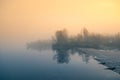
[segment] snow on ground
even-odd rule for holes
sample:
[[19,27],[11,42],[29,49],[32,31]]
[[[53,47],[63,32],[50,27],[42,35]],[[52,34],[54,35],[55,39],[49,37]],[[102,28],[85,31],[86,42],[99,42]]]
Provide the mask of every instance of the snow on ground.
[[100,64],[104,65],[108,67],[107,69],[114,70],[112,71],[116,72],[120,74],[120,51],[118,50],[103,50],[89,49],[80,49],[85,52],[85,54],[93,56],[95,60],[99,61],[100,63]]

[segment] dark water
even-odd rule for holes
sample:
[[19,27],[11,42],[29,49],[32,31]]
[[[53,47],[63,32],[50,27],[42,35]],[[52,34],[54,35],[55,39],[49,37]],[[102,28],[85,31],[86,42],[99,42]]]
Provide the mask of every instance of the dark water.
[[15,46],[16,44],[13,46],[14,45],[10,45],[6,47],[0,47],[0,80],[120,80],[120,75],[114,72],[109,70],[105,70],[106,67],[102,65],[101,65],[92,57],[78,51],[70,50],[72,51],[61,50],[57,50],[55,51],[51,49],[46,49],[42,50],[38,48],[36,50],[31,48],[32,49],[27,49],[25,44],[22,44]]

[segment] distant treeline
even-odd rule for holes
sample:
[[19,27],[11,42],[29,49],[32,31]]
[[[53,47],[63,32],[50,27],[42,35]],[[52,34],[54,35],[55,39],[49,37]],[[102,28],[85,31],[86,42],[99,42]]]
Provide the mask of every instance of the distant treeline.
[[61,48],[65,49],[80,48],[88,48],[103,49],[120,49],[120,33],[114,34],[116,35],[113,35],[109,36],[111,35],[106,35],[94,33],[89,33],[89,31],[85,28],[83,28],[81,32],[75,36],[69,36],[67,31],[66,29],[58,31],[56,31],[55,36],[53,39],[53,48],[56,49],[63,49]]
[[38,41],[27,43],[27,49],[30,49],[39,50],[39,51],[51,49],[52,43],[52,41],[50,40],[43,40],[45,41],[38,40]]

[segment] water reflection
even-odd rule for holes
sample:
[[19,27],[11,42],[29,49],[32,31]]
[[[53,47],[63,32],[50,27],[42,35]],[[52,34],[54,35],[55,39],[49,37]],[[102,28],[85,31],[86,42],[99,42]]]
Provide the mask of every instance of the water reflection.
[[89,62],[91,56],[88,54],[82,52],[82,51],[75,49],[68,50],[64,49],[65,50],[61,49],[52,49],[56,51],[56,54],[53,59],[57,61],[59,63],[69,63],[70,61],[70,56],[71,56],[75,54],[78,54],[81,58],[82,56],[82,61],[86,63],[90,63]]
[[[72,56],[76,54],[78,54],[78,56],[83,60],[81,61],[87,64],[89,63],[91,59],[95,59],[101,64],[107,66],[109,70],[109,67],[111,71],[113,68],[114,68],[113,72],[114,71],[116,72],[119,73],[116,71],[115,70],[116,69],[113,67],[108,66],[108,64],[106,65],[105,62],[103,62],[99,60],[97,60],[96,57],[100,58],[98,57],[100,56],[96,53],[94,54],[90,53],[92,52],[86,53],[86,51],[80,48],[73,48],[69,49],[71,48],[67,48],[64,46],[55,46],[57,45],[54,46],[51,42],[51,44],[47,42],[41,42],[37,41],[38,42],[33,42],[29,44],[27,44],[27,49],[35,50],[42,51],[49,50],[47,49],[54,51],[55,52],[53,57],[53,61],[54,60],[59,64],[68,64],[70,61]],[[43,44],[45,43],[45,45]]]
[[60,64],[66,63],[67,65],[70,61],[71,60],[70,57],[71,56],[75,54],[78,54],[81,58],[82,56],[82,61],[86,63],[90,63],[89,62],[91,55],[87,54],[83,51],[79,49],[76,48],[72,49],[67,49],[62,47],[62,48],[58,46],[56,49],[53,45],[49,46],[51,45],[48,46],[46,43],[43,47],[44,42],[37,42],[39,41],[33,43],[27,44],[27,49],[29,49],[34,50],[34,49],[39,51],[43,51],[49,49],[53,49],[51,50],[55,51],[55,55],[53,56],[53,60],[57,60],[55,61]]
[[53,49],[51,50],[55,51],[55,55],[53,56],[53,60],[54,60],[58,61],[56,62],[60,64],[66,63],[67,65],[70,61],[71,60],[70,57],[71,56],[75,54],[77,54],[82,57],[82,61],[86,63],[89,63],[90,57],[90,56],[91,55],[87,54],[81,50],[76,48],[72,49],[67,49],[63,47],[62,48],[58,46],[57,47],[56,49],[52,44],[49,43],[48,45],[48,41],[46,44],[44,40],[44,42],[38,41],[35,42],[32,42],[28,44],[27,45],[27,49],[36,50],[40,51],[44,51],[48,49]]
[[82,61],[86,63],[90,63],[89,62],[91,55],[87,54],[81,50],[76,48],[72,49],[66,49],[62,48],[61,50],[61,48],[57,49],[59,48],[54,48],[51,46],[48,47],[46,43],[45,45],[47,46],[42,46],[43,44],[43,42],[41,46],[39,42],[39,47],[38,44],[38,40],[37,42],[29,44],[27,44],[27,49],[35,50],[42,51],[49,49],[53,49],[51,50],[55,51],[55,55],[53,56],[53,60],[57,60],[55,61],[60,64],[66,63],[67,65],[70,61],[71,60],[70,57],[71,56],[75,54],[77,54],[82,57]]
[[60,49],[56,50],[55,49],[56,53],[53,58],[53,59],[57,61],[57,63],[61,63],[59,64],[64,63],[69,63],[70,59],[70,55],[68,50],[58,50]]

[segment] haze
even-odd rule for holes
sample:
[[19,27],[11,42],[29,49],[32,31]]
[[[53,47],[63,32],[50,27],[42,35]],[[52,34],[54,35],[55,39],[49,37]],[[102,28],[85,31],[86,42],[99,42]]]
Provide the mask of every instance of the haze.
[[90,32],[105,33],[110,34],[114,34],[120,31],[120,1],[118,0],[0,0],[0,38],[4,40],[9,39],[14,39],[16,38],[21,40],[24,39],[30,39],[34,40],[39,39],[50,39],[56,30],[64,29],[64,28],[68,29],[69,33],[71,34],[75,34],[80,32],[81,30],[81,28],[86,27]]

